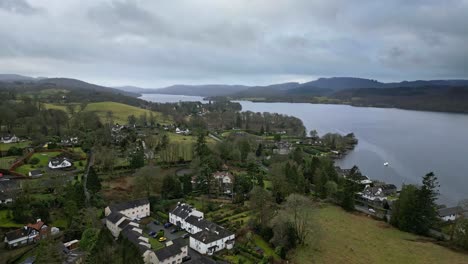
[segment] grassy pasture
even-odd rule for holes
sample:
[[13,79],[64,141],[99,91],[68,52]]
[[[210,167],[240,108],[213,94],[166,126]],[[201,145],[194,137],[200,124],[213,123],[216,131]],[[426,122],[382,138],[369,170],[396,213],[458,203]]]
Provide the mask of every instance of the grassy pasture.
[[364,263],[410,263],[415,264],[422,263],[468,263],[468,254],[457,252],[436,244],[433,240],[423,237],[400,231],[384,222],[374,220],[363,215],[347,213],[339,207],[328,205],[318,211],[318,215],[308,222],[311,225],[319,226],[319,236],[309,236],[310,241],[307,246],[300,247],[293,253],[293,263],[347,263],[351,264]]
[[[83,111],[90,112],[95,112],[99,116],[102,121],[106,120],[107,113],[111,110],[114,123],[124,124],[128,123],[128,116],[133,115],[138,118],[141,114],[142,116],[146,112],[148,119],[151,111],[158,123],[167,123],[171,121],[167,118],[164,118],[161,113],[148,110],[120,103],[114,102],[98,102],[94,103],[89,103]],[[49,109],[56,109],[66,111],[66,104],[45,104],[45,107]],[[75,106],[75,111],[79,111],[79,104],[71,104]]]

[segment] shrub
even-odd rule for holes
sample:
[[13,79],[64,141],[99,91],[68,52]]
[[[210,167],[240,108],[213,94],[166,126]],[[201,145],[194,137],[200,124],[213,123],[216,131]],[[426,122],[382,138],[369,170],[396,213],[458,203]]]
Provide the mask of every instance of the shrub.
[[38,164],[40,162],[39,158],[35,157],[31,158],[28,162],[29,164],[34,165]]

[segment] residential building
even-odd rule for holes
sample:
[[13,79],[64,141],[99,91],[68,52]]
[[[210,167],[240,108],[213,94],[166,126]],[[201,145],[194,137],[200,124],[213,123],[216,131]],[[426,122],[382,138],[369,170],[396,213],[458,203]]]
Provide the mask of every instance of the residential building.
[[204,216],[203,212],[197,210],[193,207],[187,204],[179,202],[177,206],[174,210],[169,213],[169,222],[181,228],[187,230],[190,234],[190,231],[188,231],[189,226],[187,226],[187,224],[186,219],[190,216],[194,216],[198,218],[203,218]]
[[138,223],[133,220],[137,218],[136,216],[149,216],[150,208],[149,201],[145,199],[138,200],[122,203],[112,205],[105,208],[106,220],[106,226],[116,239],[121,235],[135,245],[141,253],[141,255],[145,263],[154,264],[177,264],[182,263],[183,259],[188,255],[188,246],[184,244],[181,240],[174,240],[167,243],[166,247],[153,251],[149,239],[143,235],[143,230]]
[[62,169],[72,167],[72,161],[64,157],[55,157],[57,158],[52,158],[49,162],[48,167],[51,169]]
[[6,247],[10,248],[14,248],[26,245],[37,242],[41,239],[46,238],[50,234],[51,230],[45,223],[40,220],[42,219],[37,219],[36,223],[27,225],[22,228],[11,231],[6,233],[4,240]]
[[31,177],[35,178],[43,176],[43,172],[40,170],[33,170],[31,171],[27,174]]
[[8,136],[4,136],[0,138],[0,143],[10,144],[11,143],[15,143],[19,142],[19,138],[14,135],[6,135]]
[[458,206],[454,206],[456,207],[449,207],[438,209],[438,217],[444,221],[453,221],[457,219],[458,217],[464,213],[462,208]]
[[13,180],[6,178],[1,180],[0,181],[0,204],[8,204],[13,202],[15,198],[17,193],[20,189],[20,186],[17,180]]
[[190,239],[190,247],[202,254],[206,254],[211,255],[216,252],[223,249],[232,249],[235,241],[235,235],[228,230],[203,218],[203,213],[184,203],[179,203],[173,211],[169,213],[169,221],[173,224],[185,230],[191,234]]
[[213,177],[214,181],[212,182],[217,186],[213,186],[221,193],[228,195],[232,194],[233,185],[234,179],[234,177],[230,172],[226,171],[219,171],[214,173],[213,172]]
[[149,200],[145,198],[146,199],[142,199],[124,202],[116,204],[113,204],[105,208],[105,215],[108,216],[111,212],[120,213],[133,220],[134,219],[138,219],[150,216],[150,205]]

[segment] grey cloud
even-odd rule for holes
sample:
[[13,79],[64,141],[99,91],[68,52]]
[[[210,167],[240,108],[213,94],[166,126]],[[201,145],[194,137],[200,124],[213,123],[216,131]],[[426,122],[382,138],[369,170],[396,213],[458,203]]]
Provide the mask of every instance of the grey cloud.
[[264,84],[286,78],[282,81],[312,78],[319,76],[358,76],[388,80],[432,78],[468,78],[467,66],[468,56],[468,29],[465,16],[468,11],[468,4],[465,0],[383,1],[362,0],[358,4],[343,0],[320,1],[316,0],[277,1],[265,0],[212,1],[208,0],[160,1],[125,0],[87,1],[69,0],[66,5],[60,0],[34,2],[38,9],[47,10],[34,16],[18,16],[19,8],[5,7],[20,2],[0,0],[0,7],[9,12],[0,12],[0,36],[0,61],[17,61],[21,63],[0,67],[0,71],[34,72],[38,62],[47,63],[47,67],[42,67],[40,75],[79,77],[91,81],[95,80],[118,86],[122,80],[139,85],[156,87],[165,84],[185,82],[222,82],[252,84]]
[[41,9],[33,7],[25,0],[0,0],[0,9],[2,9],[11,12],[25,15],[37,13],[41,11]]

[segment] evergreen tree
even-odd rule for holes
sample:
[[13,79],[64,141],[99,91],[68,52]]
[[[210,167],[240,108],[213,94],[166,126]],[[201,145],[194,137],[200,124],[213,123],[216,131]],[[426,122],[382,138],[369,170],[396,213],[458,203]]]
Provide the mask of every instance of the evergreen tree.
[[355,188],[356,190],[355,184],[353,181],[347,180],[346,181],[343,188],[343,193],[341,202],[341,206],[346,210],[348,211],[352,211],[356,208],[354,208],[355,204]]
[[144,166],[144,154],[142,149],[140,148],[138,148],[131,154],[130,159],[130,167],[134,169],[136,169],[140,168]]
[[89,191],[94,194],[95,194],[101,190],[101,181],[95,171],[93,166],[92,165],[89,169],[89,172],[87,178],[87,182],[86,186],[88,190]]
[[47,238],[41,240],[38,247],[37,252],[36,258],[34,263],[41,264],[61,264],[63,260],[62,252],[60,249],[58,242],[56,241],[52,238]]
[[260,143],[257,148],[256,152],[256,156],[259,157],[262,155],[263,151],[263,145],[264,144]]

